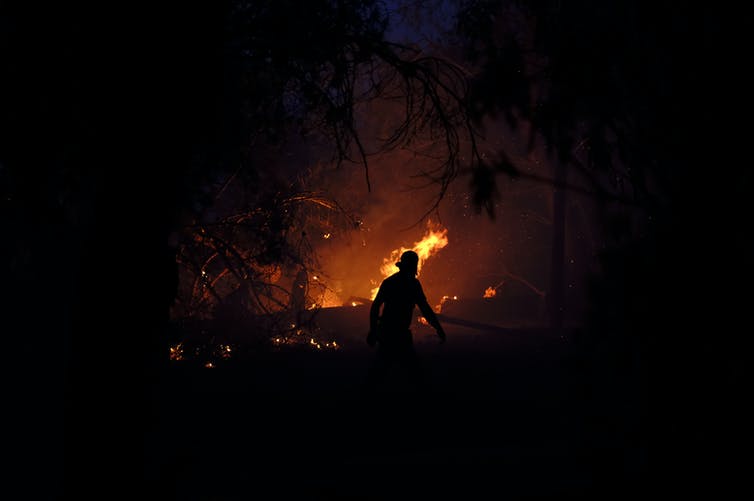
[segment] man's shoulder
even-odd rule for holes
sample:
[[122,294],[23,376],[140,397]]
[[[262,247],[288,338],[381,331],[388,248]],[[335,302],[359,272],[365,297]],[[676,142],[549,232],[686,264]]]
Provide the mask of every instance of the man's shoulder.
[[398,272],[384,279],[382,283],[383,285],[399,287],[403,289],[407,288],[414,288],[421,289],[421,285],[418,279],[419,278],[407,276],[399,272]]
[[383,280],[383,283],[394,283],[401,280],[401,277],[399,272],[397,272],[387,277]]

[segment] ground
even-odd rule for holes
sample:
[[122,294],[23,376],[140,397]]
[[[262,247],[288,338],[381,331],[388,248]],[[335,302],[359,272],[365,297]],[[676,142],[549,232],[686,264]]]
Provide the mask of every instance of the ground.
[[337,333],[340,350],[284,350],[207,369],[195,364],[173,364],[155,391],[154,425],[146,442],[146,474],[163,496],[175,499],[253,499],[265,492],[276,494],[267,499],[290,495],[300,499],[394,499],[406,496],[425,498],[440,496],[461,499],[580,499],[627,495],[641,483],[643,463],[640,452],[617,439],[622,432],[606,432],[597,407],[589,404],[580,372],[574,365],[571,337],[544,330],[519,328],[484,330],[446,323],[447,343],[440,344],[430,328],[415,329],[415,338],[428,386],[418,389],[406,388],[397,372],[377,394],[364,393],[362,383],[375,352],[364,343],[366,333],[350,324]]

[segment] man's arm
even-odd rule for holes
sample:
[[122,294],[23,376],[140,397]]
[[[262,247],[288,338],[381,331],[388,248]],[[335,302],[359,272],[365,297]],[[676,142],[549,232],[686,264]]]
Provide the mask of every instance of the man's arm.
[[428,303],[420,285],[419,288],[420,293],[416,304],[419,307],[420,311],[429,324],[436,330],[438,335],[442,341],[445,341],[446,337],[443,327],[441,325],[437,316]]
[[375,346],[377,339],[377,331],[381,306],[384,302],[384,294],[381,286],[370,308],[370,326],[367,338],[367,343],[371,346]]
[[384,302],[384,296],[382,292],[382,288],[380,288],[370,308],[370,331],[376,330],[378,325],[380,310],[381,307]]

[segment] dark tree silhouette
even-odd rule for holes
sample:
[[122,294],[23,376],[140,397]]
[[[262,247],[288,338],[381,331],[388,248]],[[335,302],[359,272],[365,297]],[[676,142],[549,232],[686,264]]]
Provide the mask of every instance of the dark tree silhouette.
[[[120,486],[124,497],[133,498],[144,493],[144,439],[153,420],[153,389],[167,360],[167,316],[177,277],[168,236],[184,223],[193,204],[202,204],[202,187],[241,166],[250,178],[265,171],[254,159],[261,144],[273,144],[295,127],[304,132],[313,130],[332,143],[337,161],[356,159],[367,168],[366,151],[356,131],[355,103],[397,90],[406,93],[406,119],[385,146],[402,144],[421,131],[443,134],[448,154],[436,176],[443,191],[458,168],[458,128],[473,133],[463,111],[462,81],[449,63],[435,58],[422,58],[383,39],[386,20],[380,2],[312,2],[260,1],[256,2],[212,2],[205,5],[49,6],[4,2],[0,14],[4,62],[0,156],[2,171],[2,217],[10,231],[3,248],[9,315],[4,319],[17,361],[13,366],[25,404],[18,422],[29,426],[32,443],[18,442],[19,468],[29,480],[51,476],[50,483],[29,482],[46,497],[95,494],[101,485]],[[45,467],[35,467],[37,450],[47,450]],[[273,248],[269,258],[280,259]]]
[[[739,326],[749,323],[742,302],[749,293],[722,293],[738,281],[750,282],[752,238],[740,229],[747,225],[740,208],[752,188],[750,171],[739,154],[745,130],[732,125],[738,116],[745,121],[751,116],[750,79],[738,72],[744,34],[751,28],[751,15],[727,7],[694,8],[666,2],[543,2],[463,1],[459,27],[471,60],[479,70],[472,84],[470,104],[479,119],[497,114],[531,137],[531,146],[541,143],[553,153],[554,243],[562,239],[568,178],[586,177],[603,208],[603,225],[609,237],[600,256],[602,273],[594,277],[590,317],[579,346],[587,362],[587,392],[595,406],[595,447],[599,452],[605,490],[622,475],[629,475],[638,487],[652,480],[669,489],[699,488],[714,492],[723,483],[736,479],[738,451],[722,452],[719,443],[743,433],[737,418],[725,418],[740,409],[742,339]],[[487,166],[476,176],[478,201],[487,202],[495,175],[511,171],[506,162],[499,166]],[[561,290],[562,253],[553,245],[553,289]],[[691,476],[710,478],[692,486],[681,479]]]

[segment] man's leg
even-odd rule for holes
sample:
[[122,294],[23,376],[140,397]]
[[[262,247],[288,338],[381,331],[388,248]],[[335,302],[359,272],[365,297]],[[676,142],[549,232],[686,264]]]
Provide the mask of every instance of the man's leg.
[[391,361],[389,350],[379,344],[378,345],[375,357],[367,373],[364,384],[364,390],[369,393],[372,393],[378,390],[380,386],[384,383]]

